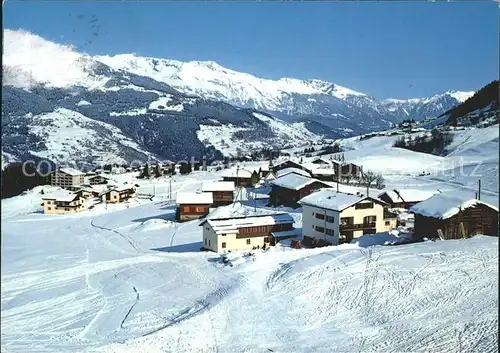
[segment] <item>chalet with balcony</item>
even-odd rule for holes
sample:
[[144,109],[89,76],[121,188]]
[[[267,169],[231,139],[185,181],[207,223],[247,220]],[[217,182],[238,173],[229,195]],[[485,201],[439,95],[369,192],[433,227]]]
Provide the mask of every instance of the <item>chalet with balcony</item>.
[[271,246],[284,239],[297,237],[298,233],[293,227],[294,220],[288,213],[262,209],[256,209],[237,203],[235,205],[220,207],[210,213],[200,224],[203,228],[203,246],[207,249],[216,252],[236,251],[253,249]]
[[135,197],[135,187],[122,186],[118,187],[111,188],[100,195],[103,203],[121,203],[126,201],[131,198]]
[[73,168],[60,168],[50,174],[50,184],[53,186],[58,186],[67,189],[71,189],[76,187],[84,183],[85,173],[82,172]]
[[336,192],[334,189],[322,189],[303,198],[299,202],[302,207],[303,233],[304,242],[338,245],[339,243],[348,242],[365,234],[372,234],[387,231],[389,225],[384,217],[384,209],[387,205],[382,201],[374,198]]
[[258,172],[254,170],[250,170],[243,168],[234,168],[225,170],[222,176],[224,181],[230,182],[234,182],[236,187],[251,187],[257,184],[260,179]]
[[43,203],[43,210],[44,214],[66,214],[80,212],[85,209],[85,203],[84,199],[79,194],[60,190],[60,191],[49,194],[42,197]]
[[298,207],[298,201],[304,197],[321,188],[329,187],[330,186],[318,180],[294,173],[289,173],[270,182],[272,189],[270,193],[270,203],[276,206],[281,205],[291,207]]
[[98,174],[94,172],[90,172],[85,174],[84,179],[84,183],[90,185],[96,185],[107,184],[108,182],[108,177],[102,174]]
[[186,221],[191,220],[198,219],[207,215],[213,203],[213,198],[212,193],[208,192],[203,192],[199,193],[193,192],[178,192],[176,196],[176,202],[178,206],[176,214],[176,219],[179,221]]
[[392,190],[387,190],[379,194],[377,197],[390,205],[391,208],[402,208],[407,209],[414,205],[418,203],[426,200],[434,195],[439,193],[439,191],[430,191],[411,189],[396,189]]
[[494,236],[498,236],[498,208],[485,202],[472,198],[463,197],[458,195],[442,194],[436,194],[426,200],[416,204],[408,210],[415,214],[413,239],[420,242],[424,238],[459,239],[465,238],[480,234]]
[[203,183],[202,188],[202,192],[212,193],[213,201],[213,207],[217,207],[232,204],[234,199],[235,183],[232,181],[220,181],[218,182],[207,182]]

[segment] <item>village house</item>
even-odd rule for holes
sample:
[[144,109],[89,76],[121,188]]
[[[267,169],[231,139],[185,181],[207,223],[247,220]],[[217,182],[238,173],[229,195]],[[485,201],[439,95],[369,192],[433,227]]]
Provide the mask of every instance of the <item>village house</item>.
[[347,180],[359,178],[362,176],[362,167],[357,165],[353,163],[346,163],[340,166],[339,180]]
[[298,233],[293,227],[294,220],[288,213],[262,209],[256,209],[237,203],[233,206],[220,207],[210,213],[200,224],[203,228],[203,248],[216,252],[236,251],[253,249],[271,246],[284,239],[297,237]]
[[264,186],[269,187],[271,182],[276,179],[276,176],[272,171],[268,173],[263,179]]
[[85,207],[85,203],[84,199],[79,194],[60,190],[60,191],[51,193],[51,194],[42,197],[43,203],[43,210],[44,214],[63,214],[74,213],[83,211]]
[[50,182],[52,186],[58,186],[63,188],[70,189],[80,185],[84,183],[85,173],[82,172],[73,168],[61,168],[51,173]]
[[76,194],[85,199],[93,198],[97,198],[103,192],[100,190],[96,189],[91,186],[82,186],[73,192]]
[[282,205],[292,207],[296,207],[299,200],[304,197],[321,188],[329,187],[329,185],[315,179],[293,173],[289,173],[270,182],[272,189],[270,193],[270,200],[271,204],[278,206]]
[[108,182],[108,177],[102,174],[98,174],[93,172],[90,172],[86,174],[84,178],[84,184],[92,185],[96,185],[105,184]]
[[121,203],[126,201],[135,196],[135,188],[126,186],[119,187],[115,187],[111,188],[100,194],[103,203]]
[[389,204],[391,208],[402,208],[407,209],[414,205],[427,199],[434,195],[439,193],[439,191],[430,191],[411,189],[396,189],[392,190],[388,190],[381,193],[377,196],[380,199]]
[[330,161],[322,157],[316,157],[309,162],[316,165],[317,165],[321,168],[327,168],[332,167],[332,161]]
[[310,170],[306,167],[300,163],[289,160],[285,160],[285,161],[280,162],[273,166],[272,168],[273,172],[277,175],[278,171],[288,168],[295,168],[303,170],[309,173],[310,173]]
[[261,178],[265,178],[270,172],[270,166],[268,165],[262,165],[259,170],[259,177]]
[[207,182],[203,183],[202,188],[202,192],[208,192],[212,193],[213,201],[213,206],[215,207],[227,205],[233,203],[234,198],[235,184],[233,181],[220,181],[218,182]]
[[498,208],[485,202],[476,199],[446,194],[436,194],[426,200],[416,204],[408,210],[415,214],[413,239],[420,242],[424,238],[459,239],[481,234],[485,235],[498,236]]
[[323,189],[302,198],[299,202],[302,207],[303,237],[305,243],[312,243],[316,242],[327,244],[337,245],[342,242],[350,242],[354,239],[366,234],[374,234],[391,230],[391,221],[384,218],[384,209],[387,205],[380,200],[371,197],[348,194],[337,192],[333,189]]
[[213,198],[212,193],[206,192],[197,193],[195,192],[178,192],[176,196],[176,202],[178,206],[176,216],[177,221],[186,221],[200,218],[206,216],[209,212],[210,208],[213,203]]
[[257,184],[260,179],[258,172],[254,170],[250,170],[243,168],[234,168],[225,170],[222,176],[224,181],[230,181],[234,182],[236,187],[251,187]]

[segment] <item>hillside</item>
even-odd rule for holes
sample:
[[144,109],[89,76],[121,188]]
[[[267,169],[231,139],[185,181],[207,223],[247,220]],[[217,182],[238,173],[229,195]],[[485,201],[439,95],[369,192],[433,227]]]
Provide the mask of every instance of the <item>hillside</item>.
[[454,126],[459,125],[476,125],[480,123],[484,125],[486,124],[490,125],[498,123],[500,114],[499,109],[499,88],[500,82],[495,80],[485,86],[478,91],[471,97],[460,104],[444,113],[442,116],[447,118],[446,124]]
[[20,30],[16,31],[5,29],[4,34],[2,125],[4,137],[2,149],[2,164],[18,160],[47,158],[56,163],[71,161],[79,163],[121,163],[135,160],[160,159],[179,160],[194,157],[220,158],[224,155],[242,154],[264,147],[282,148],[293,145],[318,141],[324,138],[340,138],[383,129],[410,116],[418,120],[430,116],[436,116],[462,101],[473,93],[451,91],[428,98],[405,100],[378,100],[371,96],[336,84],[320,80],[300,80],[289,78],[270,80],[227,69],[213,62],[182,62],[164,59],[140,57],[132,54],[91,56],[77,51],[72,47],[48,41],[36,35]]

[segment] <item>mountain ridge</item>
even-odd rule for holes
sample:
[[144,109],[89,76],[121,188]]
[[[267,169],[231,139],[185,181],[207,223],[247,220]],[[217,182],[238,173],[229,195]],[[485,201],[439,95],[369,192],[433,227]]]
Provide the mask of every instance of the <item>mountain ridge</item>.
[[[113,144],[115,153],[112,157],[127,160],[133,157],[183,158],[188,155],[196,157],[207,153],[212,156],[243,153],[263,147],[280,148],[287,144],[302,143],[327,138],[334,139],[384,129],[412,114],[416,120],[429,116],[436,116],[456,105],[459,99],[470,93],[448,91],[445,95],[413,101],[392,101],[384,103],[366,94],[321,79],[300,80],[292,78],[269,80],[225,68],[213,61],[183,63],[175,60],[140,57],[133,54],[121,54],[113,56],[94,56],[77,52],[74,47],[49,41],[28,31],[5,29],[4,36],[2,124],[11,143],[2,148],[3,156],[23,158],[35,155],[55,158],[56,162],[66,158],[82,158],[88,161],[96,156],[89,149],[85,152],[75,146],[74,152],[66,157],[56,149],[48,152],[50,136],[63,134],[54,124],[66,116],[77,125],[78,118],[87,122],[80,132],[66,127],[74,134],[80,136],[85,129],[104,129],[126,143]],[[106,155],[106,139],[97,150]],[[23,137],[22,131],[37,131]],[[101,122],[95,125],[85,118]],[[38,124],[49,124],[42,129]],[[84,146],[91,142],[84,139]],[[88,132],[88,136],[99,135]]]

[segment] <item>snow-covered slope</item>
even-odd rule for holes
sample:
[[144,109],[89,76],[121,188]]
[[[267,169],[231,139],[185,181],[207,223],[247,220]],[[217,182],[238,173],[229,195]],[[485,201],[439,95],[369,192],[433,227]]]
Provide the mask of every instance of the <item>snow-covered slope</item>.
[[271,248],[268,252],[257,251],[255,257],[244,257],[238,253],[231,254],[232,267],[222,265],[219,255],[199,251],[203,232],[197,221],[180,224],[172,222],[175,210],[161,201],[111,212],[98,208],[85,214],[66,216],[22,215],[2,220],[2,346],[6,351],[19,352],[190,352],[346,352],[368,350],[386,352],[414,351],[451,352],[494,352],[497,342],[498,237],[477,236],[471,239],[429,242],[395,247],[361,247],[355,244],[312,249]]

